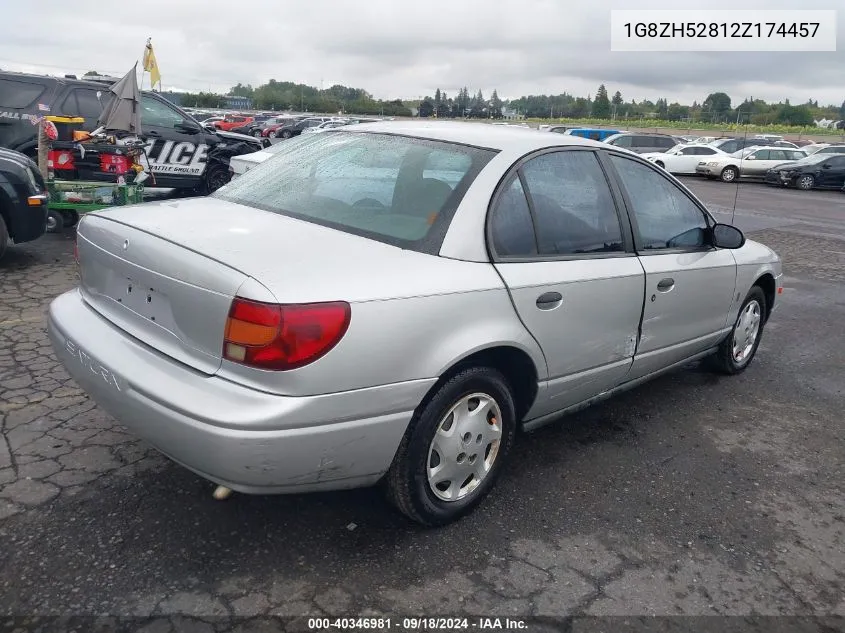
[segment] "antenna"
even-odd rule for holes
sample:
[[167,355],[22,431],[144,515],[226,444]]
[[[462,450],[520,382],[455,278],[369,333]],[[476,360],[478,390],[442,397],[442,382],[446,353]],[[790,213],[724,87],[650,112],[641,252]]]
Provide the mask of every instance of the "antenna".
[[[743,148],[741,151],[739,165],[739,172],[737,175],[735,185],[735,194],[733,204],[731,219],[731,224],[733,225],[735,217],[737,202],[738,200],[739,186],[742,168],[742,164],[744,160],[744,154],[747,147],[748,125],[749,121],[746,119],[743,141]],[[740,114],[738,110],[738,121],[739,123]]]

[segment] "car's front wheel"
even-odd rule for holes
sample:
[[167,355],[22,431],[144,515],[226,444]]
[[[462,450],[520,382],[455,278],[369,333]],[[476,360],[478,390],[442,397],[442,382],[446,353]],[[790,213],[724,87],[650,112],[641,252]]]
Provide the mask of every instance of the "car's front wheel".
[[430,526],[444,525],[457,519],[472,510],[491,490],[514,440],[516,425],[514,401],[509,385],[500,372],[488,367],[474,367],[463,370],[442,384],[439,389],[417,409],[384,481],[389,499],[401,512],[418,523]]
[[797,188],[801,190],[809,190],[813,188],[815,184],[814,176],[807,174],[798,177],[795,182]]
[[765,295],[759,286],[753,286],[746,297],[740,308],[734,325],[729,335],[720,345],[718,351],[712,360],[715,369],[726,374],[736,374],[745,370],[751,363],[755,355],[761,339],[767,316]]
[[737,178],[739,176],[739,172],[737,168],[732,166],[728,166],[723,169],[721,173],[720,177],[723,182],[734,182]]

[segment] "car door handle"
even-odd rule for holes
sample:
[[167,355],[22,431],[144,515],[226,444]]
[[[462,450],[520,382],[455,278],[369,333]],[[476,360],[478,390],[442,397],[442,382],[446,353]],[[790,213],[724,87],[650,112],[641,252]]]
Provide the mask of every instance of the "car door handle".
[[675,283],[673,278],[665,278],[660,281],[657,285],[657,290],[660,292],[668,292],[673,288]]
[[559,292],[548,292],[539,296],[536,301],[537,307],[542,310],[550,310],[558,307],[562,303],[563,297]]

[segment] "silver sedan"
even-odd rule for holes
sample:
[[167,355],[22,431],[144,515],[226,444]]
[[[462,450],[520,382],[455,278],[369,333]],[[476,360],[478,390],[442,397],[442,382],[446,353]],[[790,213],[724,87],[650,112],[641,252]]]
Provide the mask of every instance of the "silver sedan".
[[779,256],[731,226],[718,223],[685,187],[663,170],[630,152],[577,137],[468,123],[393,122],[340,128],[294,143],[207,198],[167,201],[86,214],[77,231],[80,286],[54,299],[49,310],[49,331],[56,351],[68,371],[102,408],[173,460],[215,483],[243,493],[283,493],[360,487],[382,482],[390,498],[405,515],[428,526],[446,523],[469,511],[490,491],[521,429],[530,430],[694,360],[706,358],[716,370],[733,375],[749,367],[782,287]]

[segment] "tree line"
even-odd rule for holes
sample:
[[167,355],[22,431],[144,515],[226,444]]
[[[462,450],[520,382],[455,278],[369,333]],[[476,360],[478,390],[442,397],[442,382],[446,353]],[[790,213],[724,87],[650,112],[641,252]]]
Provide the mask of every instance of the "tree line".
[[821,119],[845,120],[845,102],[840,106],[830,105],[822,107],[810,98],[805,104],[793,105],[788,100],[778,103],[771,103],[750,97],[735,105],[725,92],[710,93],[701,103],[695,102],[690,106],[676,102],[670,103],[665,99],[634,101],[625,101],[618,90],[610,98],[604,83],[598,89],[594,97],[578,97],[565,93],[557,95],[532,95],[510,101],[507,105],[530,118],[658,119],[663,120],[720,123],[749,123],[755,125],[780,124],[787,125],[808,126]]
[[[603,83],[594,95],[576,96],[565,92],[557,95],[530,95],[503,101],[494,89],[488,100],[480,90],[474,93],[464,86],[453,96],[438,88],[433,95],[426,95],[420,101],[384,100],[376,99],[366,90],[336,84],[324,90],[308,85],[271,79],[268,83],[256,87],[239,83],[231,88],[229,94],[251,98],[256,110],[290,110],[312,112],[335,112],[391,116],[412,116],[446,118],[502,118],[506,112],[530,118],[556,119],[561,118],[578,119],[589,118],[615,120],[646,119],[715,123],[748,123],[754,125],[775,124],[809,126],[819,119],[845,120],[845,104],[821,106],[810,98],[806,103],[794,105],[787,101],[772,103],[750,97],[735,105],[725,92],[713,92],[700,102],[695,101],[690,105],[659,98],[655,100],[626,101],[618,90],[611,96]],[[184,94],[181,103],[198,107],[219,108],[226,107],[223,95],[200,92]]]

